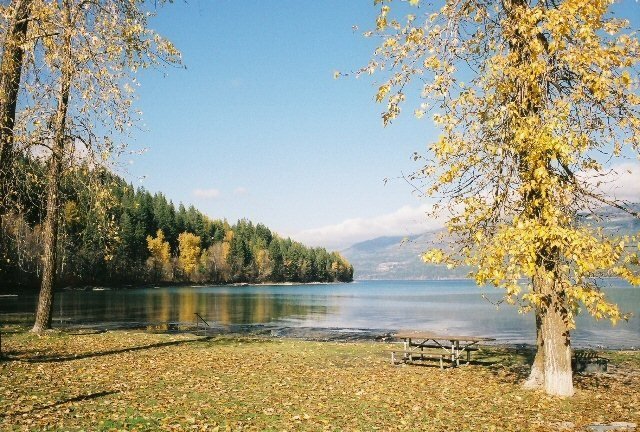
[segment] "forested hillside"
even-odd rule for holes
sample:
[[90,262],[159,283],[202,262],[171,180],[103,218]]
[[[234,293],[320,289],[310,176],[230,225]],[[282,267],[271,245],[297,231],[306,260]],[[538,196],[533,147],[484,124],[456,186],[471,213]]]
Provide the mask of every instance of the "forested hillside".
[[[243,219],[232,225],[225,220],[212,220],[194,207],[176,206],[161,193],[152,194],[141,187],[136,189],[122,179],[105,171],[97,172],[86,166],[66,171],[62,184],[62,215],[59,231],[58,286],[98,284],[113,285],[170,282],[224,283],[241,282],[311,282],[352,281],[353,268],[340,254],[320,248],[309,248],[297,242],[280,237],[264,225]],[[21,177],[15,182],[21,186],[11,198],[13,209],[2,221],[0,250],[0,283],[4,286],[37,286],[42,270],[40,258],[42,254],[41,226],[45,211],[44,198],[46,187],[42,166],[32,161],[22,160],[17,171]]]

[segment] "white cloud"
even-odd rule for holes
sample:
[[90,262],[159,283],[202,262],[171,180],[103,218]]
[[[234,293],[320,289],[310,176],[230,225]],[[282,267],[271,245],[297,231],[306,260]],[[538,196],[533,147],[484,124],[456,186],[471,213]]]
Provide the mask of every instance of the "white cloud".
[[248,194],[248,190],[246,188],[242,187],[238,187],[233,190],[234,195],[244,195]]
[[[332,249],[343,249],[355,243],[382,236],[389,236],[418,234],[443,227],[445,219],[428,219],[427,214],[432,208],[426,204],[418,207],[404,206],[391,213],[368,218],[358,218],[348,219],[336,224],[300,231],[290,235],[295,239],[311,246],[320,246]],[[600,186],[600,190],[610,197],[631,202],[640,202],[640,162],[633,161],[620,164],[612,167],[611,173]],[[596,181],[588,180],[594,185]],[[589,177],[584,175],[584,179]]]
[[430,230],[437,229],[443,226],[442,220],[428,219],[426,213],[431,210],[431,205],[423,205],[418,207],[405,206],[391,213],[368,218],[358,218],[348,219],[337,224],[316,228],[304,230],[294,234],[291,237],[308,245],[321,246],[333,249],[343,249],[355,243],[381,236],[409,235],[421,233]]
[[211,189],[196,189],[193,191],[193,195],[200,198],[209,199],[214,199],[219,198],[221,194],[219,190],[214,188],[209,188]]
[[618,164],[612,167],[610,173],[603,177],[589,179],[589,182],[595,185],[599,180],[601,183],[598,187],[599,190],[606,194],[609,198],[614,199],[632,202],[640,202],[640,162],[635,161]]

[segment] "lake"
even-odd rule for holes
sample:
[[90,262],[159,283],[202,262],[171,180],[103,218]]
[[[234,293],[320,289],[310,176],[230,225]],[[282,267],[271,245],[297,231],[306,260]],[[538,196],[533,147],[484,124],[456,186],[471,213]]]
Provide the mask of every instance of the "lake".
[[[193,323],[196,311],[212,324],[219,326],[257,325],[277,329],[329,328],[342,332],[370,330],[382,333],[405,329],[427,330],[457,334],[491,336],[504,343],[535,343],[534,319],[532,314],[520,315],[515,306],[494,304],[500,300],[500,291],[493,288],[478,288],[469,280],[442,280],[438,281],[359,281],[349,284],[246,286],[167,287],[120,290],[66,291],[56,294],[54,305],[54,326],[63,319],[65,323],[95,324],[107,326],[152,325],[163,323]],[[640,288],[634,288],[620,280],[610,279],[601,282],[604,291],[626,311],[634,314],[630,320],[613,327],[606,321],[598,322],[586,315],[578,316],[577,329],[572,332],[572,344],[582,347],[640,348]],[[7,321],[14,314],[34,313],[36,295],[20,295],[16,297],[0,297],[0,320]]]

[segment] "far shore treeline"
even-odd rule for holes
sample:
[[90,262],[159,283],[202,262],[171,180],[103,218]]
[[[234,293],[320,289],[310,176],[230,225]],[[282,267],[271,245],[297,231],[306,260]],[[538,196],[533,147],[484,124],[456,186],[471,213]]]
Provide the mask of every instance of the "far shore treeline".
[[[121,178],[104,170],[98,171],[85,166],[66,171],[62,183],[62,207],[58,251],[58,286],[119,285],[152,283],[325,282],[350,282],[353,278],[353,267],[338,252],[329,252],[323,248],[311,248],[287,238],[282,238],[262,224],[242,219],[232,225],[225,220],[211,219],[192,206],[175,205],[161,193],[152,194],[143,188],[134,188]],[[37,287],[42,273],[42,223],[45,211],[46,176],[41,174],[45,168],[37,161],[22,159],[16,172],[21,178],[16,182],[22,185],[11,198],[15,205],[12,211],[2,219],[0,250],[0,289],[15,287]]]

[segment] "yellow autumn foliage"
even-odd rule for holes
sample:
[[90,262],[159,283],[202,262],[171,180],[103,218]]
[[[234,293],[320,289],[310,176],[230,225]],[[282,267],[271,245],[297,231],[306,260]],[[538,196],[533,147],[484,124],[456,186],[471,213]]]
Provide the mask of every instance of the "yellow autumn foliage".
[[147,236],[146,240],[147,242],[147,247],[151,255],[151,258],[155,260],[160,265],[168,264],[171,256],[170,253],[170,245],[165,239],[163,231],[159,228],[157,232],[155,238],[151,236]]
[[419,80],[417,91],[425,101],[415,112],[418,119],[431,112],[441,135],[429,146],[424,165],[410,179],[438,201],[438,207],[449,216],[447,226],[452,248],[428,251],[422,258],[428,262],[470,266],[477,284],[491,284],[504,289],[509,302],[519,301],[523,311],[540,305],[541,295],[530,282],[536,277],[550,281],[566,303],[571,327],[575,314],[584,308],[596,318],[606,318],[614,322],[628,317],[616,305],[608,301],[594,281],[598,276],[616,276],[638,285],[639,235],[617,239],[584,222],[580,215],[601,204],[624,208],[624,203],[611,198],[598,187],[599,178],[606,177],[615,158],[625,152],[637,154],[640,146],[640,107],[639,80],[633,69],[640,65],[640,43],[625,19],[616,18],[609,12],[614,0],[591,2],[569,0],[550,3],[513,0],[501,3],[465,1],[445,2],[438,8],[423,4],[424,21],[409,13],[400,29],[386,25],[392,21],[391,1],[383,2],[375,31],[366,34],[382,37],[371,61],[358,74],[380,73],[376,101],[387,105],[382,117],[385,126],[398,116],[408,88]]
[[184,232],[178,235],[179,251],[178,262],[184,273],[188,276],[192,275],[196,270],[201,252],[201,241],[200,237],[188,232]]

